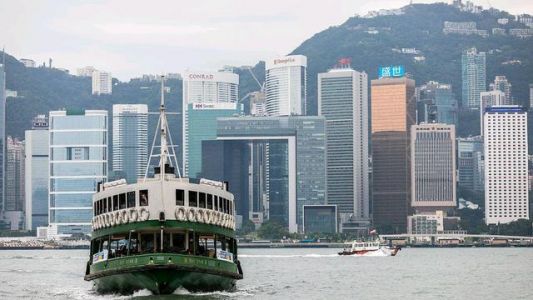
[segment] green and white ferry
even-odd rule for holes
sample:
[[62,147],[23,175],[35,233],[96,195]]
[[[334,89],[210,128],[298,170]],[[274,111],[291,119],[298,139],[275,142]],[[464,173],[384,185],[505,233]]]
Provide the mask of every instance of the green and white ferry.
[[187,178],[176,177],[172,163],[172,146],[167,145],[167,136],[168,128],[166,118],[163,91],[162,91],[160,113],[158,127],[161,142],[158,166],[154,169],[155,177],[141,179],[137,184],[128,184],[123,180],[99,184],[97,193],[93,196],[93,227],[89,259],[84,279],[95,283],[96,292],[130,294],[137,290],[147,289],[156,294],[169,294],[181,287],[191,291],[232,290],[235,286],[236,280],[244,278],[237,255],[237,243],[235,237],[235,228],[234,197],[227,189],[227,183],[212,181],[203,179],[198,183],[193,183]]

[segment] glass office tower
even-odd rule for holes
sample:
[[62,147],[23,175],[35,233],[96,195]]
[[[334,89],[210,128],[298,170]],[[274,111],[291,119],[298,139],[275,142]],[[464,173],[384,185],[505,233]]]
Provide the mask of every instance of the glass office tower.
[[25,213],[26,229],[31,230],[48,225],[48,194],[49,158],[49,143],[48,118],[44,115],[38,115],[33,121],[33,125],[31,130],[26,130],[25,135],[25,149],[26,153],[25,164],[25,191],[26,205]]
[[108,131],[108,112],[103,110],[64,111],[51,111],[49,116],[50,120],[49,134],[50,168],[49,217],[49,235],[54,235],[84,233],[89,233],[91,229],[92,207],[92,196],[96,190],[98,182],[106,181],[108,165],[107,159]]
[[409,210],[410,194],[411,187],[410,182],[410,126],[415,124],[416,105],[415,92],[415,81],[406,77],[400,78],[380,78],[371,82],[371,115],[372,120],[371,139],[373,170],[373,213],[374,223],[383,233],[388,232],[404,233],[407,229],[407,215]]
[[116,177],[125,178],[129,184],[137,182],[138,178],[144,177],[148,158],[148,109],[147,105],[143,104],[132,105],[128,104],[117,104],[113,106],[113,154],[112,167]]

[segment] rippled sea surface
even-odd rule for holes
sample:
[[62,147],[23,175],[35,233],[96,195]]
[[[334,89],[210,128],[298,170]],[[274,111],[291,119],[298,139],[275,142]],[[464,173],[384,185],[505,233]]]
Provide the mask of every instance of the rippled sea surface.
[[131,296],[109,295],[97,295],[92,288],[92,284],[82,280],[88,255],[87,250],[0,250],[0,299],[217,299],[500,299],[533,299],[533,248],[500,248],[438,249],[418,249],[406,248],[395,257],[349,257],[336,255],[337,249],[242,249],[240,253],[245,279],[238,282],[236,292],[190,293],[185,290],[177,290],[173,295],[155,296],[145,289]]

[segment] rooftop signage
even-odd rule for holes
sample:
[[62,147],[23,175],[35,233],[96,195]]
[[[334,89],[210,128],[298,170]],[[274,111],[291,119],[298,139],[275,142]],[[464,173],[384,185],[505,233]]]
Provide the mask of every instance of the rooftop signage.
[[379,68],[378,73],[378,78],[395,77],[404,77],[405,75],[405,70],[404,66],[400,65],[392,65],[390,66],[384,66]]

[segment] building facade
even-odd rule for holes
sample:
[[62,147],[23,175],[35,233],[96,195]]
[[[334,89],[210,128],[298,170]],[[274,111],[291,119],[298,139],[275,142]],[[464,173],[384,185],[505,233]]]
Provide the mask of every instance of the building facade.
[[[211,72],[187,71],[184,76],[183,85],[183,104],[182,111],[183,115],[182,138],[182,151],[183,176],[188,177],[196,177],[197,173],[201,171],[201,142],[206,135],[210,138],[216,136],[216,117],[231,116],[237,111],[239,76],[236,74],[228,71],[220,72]],[[197,119],[193,122],[198,126],[191,128],[189,119],[192,114]],[[190,164],[191,154],[193,162],[192,169],[190,173]],[[201,122],[205,122],[205,131],[203,131]],[[197,130],[193,133],[190,133],[190,129]],[[189,113],[190,108],[196,111]],[[205,136],[200,136],[195,134],[202,135],[202,131]],[[191,145],[195,150],[190,149]],[[194,143],[192,146],[190,142]]]
[[499,90],[492,90],[494,91],[482,92],[480,94],[480,135],[483,136],[484,132],[483,116],[486,108],[497,105],[505,105],[507,101],[506,102],[506,98],[505,93]]
[[6,216],[9,215],[10,229],[13,230],[20,230],[24,229],[24,210],[25,192],[24,183],[25,179],[24,174],[24,142],[12,137],[8,136],[6,142],[6,155],[5,178],[5,210]]
[[457,138],[457,155],[458,185],[462,188],[472,191],[484,191],[484,164],[483,141],[482,136],[473,136],[475,137]]
[[5,176],[5,150],[6,146],[5,139],[5,128],[6,124],[5,121],[6,87],[5,66],[0,62],[0,213],[4,211],[5,201],[5,194],[4,190],[5,182],[4,180]]
[[352,219],[350,223],[358,221],[369,224],[370,218],[369,149],[368,130],[368,77],[366,73],[347,68],[341,68],[318,74],[318,108],[320,116],[324,116],[326,120],[327,144],[326,152],[327,162],[327,203],[337,206],[342,225]]
[[306,107],[307,95],[306,91],[307,83],[307,57],[302,55],[292,55],[288,56],[267,60],[265,64],[265,85],[266,111],[269,116],[279,116],[306,115]]
[[479,109],[480,93],[486,91],[486,56],[484,52],[478,52],[476,48],[473,48],[463,51],[462,56],[462,106],[471,109]]
[[528,151],[527,128],[527,113],[519,106],[495,106],[486,109],[484,119],[485,130],[484,141],[485,169],[485,218],[486,224],[494,224],[507,223],[521,219],[529,219],[528,182]]
[[438,210],[443,210],[456,207],[456,180],[455,157],[455,125],[450,125],[434,123],[430,124],[411,125],[411,207],[418,213],[433,213]]
[[115,104],[113,107],[113,145],[112,166],[115,176],[124,177],[128,183],[136,183],[138,179],[144,177],[146,171],[148,156],[148,106],[144,104]]
[[421,86],[416,89],[417,101],[417,123],[442,123],[451,125],[455,125],[457,122],[457,117],[458,105],[452,90],[451,84],[443,84],[433,81],[431,81]]
[[529,100],[530,110],[533,109],[533,84],[530,84],[529,87]]
[[[291,232],[301,231],[303,223],[303,205],[325,205],[326,197],[325,118],[318,116],[284,116],[282,117],[253,117],[219,118],[216,139],[225,143],[232,143],[239,142],[244,144],[243,149],[249,150],[236,152],[237,158],[225,157],[223,161],[245,157],[247,163],[238,163],[245,169],[243,173],[248,180],[244,183],[247,187],[244,196],[236,195],[236,206],[241,208],[239,214],[250,218],[262,208],[266,219],[275,220],[287,226]],[[268,149],[269,155],[256,155],[254,145],[260,145]],[[213,160],[213,164],[203,164],[204,174],[216,164]],[[231,149],[238,149],[234,143]],[[266,160],[262,162],[255,159]],[[244,201],[248,203],[238,203]]]
[[506,76],[495,76],[494,82],[490,84],[490,90],[493,91],[501,91],[504,93],[505,97],[505,102],[501,104],[503,105],[513,105],[512,91],[512,87],[511,83],[507,80]]
[[415,80],[405,77],[398,78],[382,78],[371,81],[371,119],[372,175],[373,214],[374,224],[384,231],[401,232],[406,232],[407,218],[409,209],[411,185],[410,166],[410,126],[415,125],[416,119]]
[[102,110],[64,111],[51,111],[49,115],[49,151],[50,155],[49,212],[49,232],[50,236],[65,234],[86,234],[91,231],[92,209],[92,196],[96,191],[97,183],[107,181],[108,159],[108,112]]
[[112,77],[111,73],[102,71],[94,70],[91,75],[92,79],[92,94],[95,95],[112,94]]
[[39,115],[33,119],[32,129],[25,132],[25,218],[27,230],[36,230],[37,227],[44,227],[48,225],[48,196],[49,192],[48,188],[49,174],[49,143],[48,118],[44,115]]

